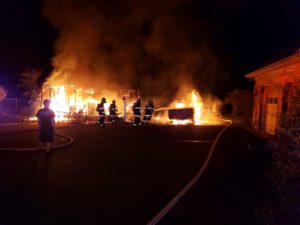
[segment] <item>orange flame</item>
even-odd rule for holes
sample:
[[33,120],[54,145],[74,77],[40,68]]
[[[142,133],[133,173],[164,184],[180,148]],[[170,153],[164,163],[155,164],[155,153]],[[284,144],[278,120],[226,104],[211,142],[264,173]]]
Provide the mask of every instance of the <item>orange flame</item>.
[[176,109],[178,109],[187,107],[191,107],[195,110],[194,111],[193,119],[181,120],[172,120],[172,124],[177,125],[182,125],[189,124],[200,125],[202,120],[202,113],[203,103],[202,99],[200,95],[196,90],[192,90],[192,92],[189,92],[185,95],[187,96],[181,96],[183,100],[182,101],[173,103],[172,105],[174,104]]
[[201,117],[202,113],[203,104],[200,94],[195,90],[193,90],[192,93],[192,103],[194,110],[194,122],[196,125],[200,125],[201,121]]
[[95,109],[97,102],[93,97],[94,91],[93,89],[84,90],[80,88],[75,89],[72,85],[68,86],[62,85],[44,85],[42,92],[41,100],[47,98],[51,100],[51,108],[56,114],[55,121],[68,121],[72,119],[71,116],[73,114],[89,114],[90,109]]
[[175,108],[184,108],[186,105],[184,103],[180,102],[179,102],[175,104]]

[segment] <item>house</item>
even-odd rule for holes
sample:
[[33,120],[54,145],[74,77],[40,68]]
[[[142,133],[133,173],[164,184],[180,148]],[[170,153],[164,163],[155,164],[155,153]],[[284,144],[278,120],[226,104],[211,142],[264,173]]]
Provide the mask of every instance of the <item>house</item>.
[[252,126],[257,129],[263,130],[272,135],[276,135],[277,137],[287,139],[297,145],[299,141],[300,133],[300,52],[299,49],[296,53],[286,58],[252,72],[246,75],[247,78],[255,81],[254,90],[254,103],[252,119]]

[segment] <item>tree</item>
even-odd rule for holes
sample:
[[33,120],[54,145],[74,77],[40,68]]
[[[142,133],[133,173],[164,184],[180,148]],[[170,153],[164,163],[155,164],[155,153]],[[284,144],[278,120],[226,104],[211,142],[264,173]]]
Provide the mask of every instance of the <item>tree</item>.
[[0,102],[1,102],[5,99],[7,95],[7,91],[4,87],[0,86]]
[[25,114],[32,115],[34,114],[38,106],[40,93],[41,91],[41,86],[39,83],[39,79],[42,73],[42,70],[38,69],[26,69],[21,73],[20,77],[20,81],[19,85],[23,90],[23,96],[27,98],[28,99],[27,103],[28,103],[27,107],[25,107],[24,112],[25,110]]

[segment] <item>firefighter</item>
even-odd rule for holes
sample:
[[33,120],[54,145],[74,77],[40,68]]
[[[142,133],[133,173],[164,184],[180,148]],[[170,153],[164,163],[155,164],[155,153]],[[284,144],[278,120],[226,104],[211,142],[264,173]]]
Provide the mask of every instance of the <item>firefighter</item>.
[[96,110],[99,114],[99,118],[98,123],[100,126],[104,126],[105,124],[105,111],[104,104],[106,103],[106,99],[104,97],[100,100],[102,101],[98,104],[97,105]]
[[140,96],[134,104],[133,103],[133,107],[132,110],[133,108],[134,117],[134,121],[133,125],[135,126],[139,126],[141,123],[141,103]]
[[152,114],[154,110],[154,105],[152,100],[150,99],[149,99],[147,104],[145,106],[144,111],[144,115],[143,122],[145,123],[149,123],[152,117]]
[[115,123],[116,118],[117,114],[117,111],[116,102],[117,101],[113,100],[109,107],[109,115],[110,121],[111,123]]

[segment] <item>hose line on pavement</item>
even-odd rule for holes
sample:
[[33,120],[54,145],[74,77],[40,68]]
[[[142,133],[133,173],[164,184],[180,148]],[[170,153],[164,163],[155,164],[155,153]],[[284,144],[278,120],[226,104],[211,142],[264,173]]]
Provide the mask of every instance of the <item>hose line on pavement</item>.
[[[72,137],[58,133],[55,132],[55,136],[56,135],[60,137],[64,138],[68,140],[67,143],[54,145],[51,146],[51,150],[54,150],[64,148],[69,146],[73,144],[74,140]],[[0,147],[0,151],[42,151],[45,149],[35,148],[8,148]]]
[[223,121],[228,122],[228,125],[223,128],[217,136],[213,142],[213,143],[210,149],[207,157],[203,165],[196,175],[180,192],[163,208],[146,224],[149,225],[154,225],[158,223],[175,205],[194,185],[199,179],[203,174],[207,167],[211,159],[217,143],[219,140],[221,136],[225,131],[226,129],[232,125],[232,121],[230,120],[225,120]]

